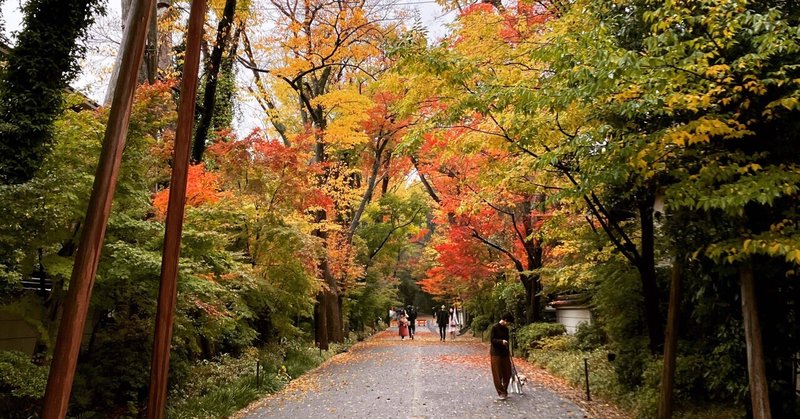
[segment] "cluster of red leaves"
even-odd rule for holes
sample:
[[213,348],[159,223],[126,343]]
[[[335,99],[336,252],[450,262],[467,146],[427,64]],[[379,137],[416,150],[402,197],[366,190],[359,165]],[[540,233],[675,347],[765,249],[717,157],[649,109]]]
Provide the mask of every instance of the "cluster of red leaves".
[[450,225],[443,240],[433,246],[437,253],[437,265],[429,269],[426,273],[426,277],[418,283],[422,289],[431,294],[440,296],[455,295],[465,295],[469,290],[478,288],[483,281],[491,280],[501,268],[496,262],[496,258],[491,255],[486,246],[474,239],[471,227],[462,225]]
[[401,135],[403,129],[409,125],[411,118],[409,117],[401,119],[397,119],[397,115],[392,109],[392,103],[401,98],[398,94],[384,91],[375,93],[371,98],[375,106],[366,111],[369,116],[363,123],[362,126],[364,130],[368,135],[373,136],[391,132],[397,133],[397,135]]
[[356,253],[353,247],[349,242],[347,235],[341,232],[337,232],[329,235],[327,249],[328,260],[332,275],[342,283],[349,279],[362,277],[364,274],[364,268],[356,259]]
[[266,197],[274,204],[285,204],[298,207],[304,196],[310,192],[315,195],[308,187],[312,171],[306,164],[309,156],[299,147],[287,147],[282,142],[264,137],[261,131],[255,130],[243,140],[219,142],[209,147],[208,154],[216,163],[229,188],[238,189],[240,193]]

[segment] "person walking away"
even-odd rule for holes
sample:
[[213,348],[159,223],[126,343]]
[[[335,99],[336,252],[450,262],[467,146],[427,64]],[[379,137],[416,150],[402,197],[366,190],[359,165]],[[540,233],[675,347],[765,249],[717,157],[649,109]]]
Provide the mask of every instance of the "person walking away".
[[409,328],[409,334],[412,341],[414,338],[416,329],[417,311],[415,307],[408,304],[406,312]]
[[446,337],[447,328],[449,324],[449,314],[446,309],[445,305],[442,305],[439,311],[436,312],[436,321],[439,328],[440,341],[445,341]]
[[399,334],[402,340],[406,339],[405,338],[405,337],[409,336],[409,331],[408,320],[405,314],[401,310],[400,314],[401,313],[398,318],[398,322]]
[[494,385],[500,400],[506,400],[508,396],[508,388],[511,378],[512,370],[509,346],[509,339],[510,335],[508,325],[514,322],[514,318],[512,314],[508,313],[504,313],[501,317],[500,321],[492,327],[490,334],[490,349],[491,369]]
[[450,317],[448,330],[449,330],[451,340],[454,340],[456,336],[457,332],[459,328],[458,324],[458,320],[454,308],[450,309],[449,317]]

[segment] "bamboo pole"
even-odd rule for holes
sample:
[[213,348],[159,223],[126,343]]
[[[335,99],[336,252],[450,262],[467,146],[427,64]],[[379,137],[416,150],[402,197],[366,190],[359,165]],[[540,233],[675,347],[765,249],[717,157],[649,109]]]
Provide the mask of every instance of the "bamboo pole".
[[117,81],[99,162],[96,172],[82,235],[65,301],[46,389],[42,417],[46,419],[64,418],[67,410],[94,280],[100,256],[126,138],[137,77],[143,54],[145,37],[148,27],[149,11],[154,0],[142,0],[135,3],[130,22],[135,26],[135,34],[126,40],[122,54],[122,76]]
[[197,89],[201,39],[205,14],[206,0],[196,0],[191,3],[186,54],[181,88],[173,160],[173,164],[166,221],[164,247],[162,255],[162,265],[150,377],[147,417],[151,419],[162,418],[166,403],[170,348],[177,295],[177,273],[185,205],[192,130]]

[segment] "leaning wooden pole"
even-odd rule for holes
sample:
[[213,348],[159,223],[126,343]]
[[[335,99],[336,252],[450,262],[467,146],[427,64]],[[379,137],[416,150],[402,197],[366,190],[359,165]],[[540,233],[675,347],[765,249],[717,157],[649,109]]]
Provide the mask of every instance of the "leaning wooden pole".
[[129,38],[124,45],[121,72],[117,82],[89,204],[82,235],[65,301],[46,389],[42,417],[46,419],[64,418],[67,410],[91,294],[108,220],[126,138],[137,77],[143,54],[145,37],[148,27],[149,12],[154,0],[141,0],[135,4],[131,21],[135,26],[135,35]]
[[166,224],[155,332],[152,357],[147,415],[150,419],[163,417],[166,401],[170,350],[177,293],[177,273],[185,205],[192,130],[197,89],[201,42],[206,5],[206,0],[194,0],[191,6],[187,39],[187,45],[178,111],[178,120],[175,141]]

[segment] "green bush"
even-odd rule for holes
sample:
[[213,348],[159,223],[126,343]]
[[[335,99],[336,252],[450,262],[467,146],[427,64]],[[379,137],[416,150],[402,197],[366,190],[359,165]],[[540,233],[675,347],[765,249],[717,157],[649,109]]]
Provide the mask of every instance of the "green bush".
[[13,418],[25,418],[32,417],[36,405],[35,402],[43,396],[47,382],[48,368],[43,366],[39,366],[32,363],[30,357],[19,351],[0,351],[0,412],[4,417]]
[[517,330],[516,334],[518,346],[522,349],[537,348],[541,346],[541,342],[544,338],[562,335],[566,333],[566,330],[564,325],[557,323],[531,323],[533,324],[526,325]]
[[647,346],[647,341],[645,337],[640,337],[637,339],[630,339],[625,341],[619,342],[615,345],[616,360],[614,367],[619,383],[631,390],[634,390],[643,384],[643,378],[647,363],[652,358],[649,350]]
[[269,386],[257,386],[254,375],[237,379],[233,382],[223,384],[210,390],[201,396],[181,401],[179,405],[171,406],[168,410],[168,417],[177,419],[202,418],[223,418],[228,417],[253,401],[268,391]]
[[471,326],[474,334],[478,334],[484,331],[492,324],[492,318],[488,315],[477,315],[472,319]]
[[578,324],[574,337],[575,337],[574,344],[574,349],[585,351],[596,349],[604,345],[607,341],[607,335],[599,325],[595,323],[590,324],[588,323],[584,322]]
[[576,339],[572,336],[566,335],[561,335],[557,336],[553,336],[544,338],[539,342],[541,349],[548,351],[566,351],[575,347],[576,343]]
[[[181,387],[173,389],[169,399],[171,403],[168,407],[168,418],[218,418],[227,417],[264,394],[279,390],[290,380],[281,364],[283,360],[283,355],[276,345],[260,351],[254,348],[249,348],[238,358],[226,354],[211,360],[202,360],[192,367]],[[257,382],[256,375],[256,367],[259,363],[259,377]]]
[[[566,342],[575,338],[568,336],[558,336],[542,339],[542,349],[531,349],[529,361],[555,375],[564,378],[574,387],[584,389],[585,383],[584,358],[588,364],[590,389],[592,396],[610,401],[635,417],[655,417],[658,403],[660,379],[662,360],[643,357],[642,385],[632,388],[620,383],[617,371],[620,362],[619,358],[612,362],[607,360],[608,349],[603,347],[588,351],[562,350]],[[743,406],[730,403],[729,399],[716,405],[697,398],[703,392],[700,379],[709,369],[709,364],[698,356],[677,358],[675,381],[675,418],[709,419],[714,418],[738,418],[743,416]]]
[[285,356],[284,364],[286,371],[291,378],[296,378],[319,365],[326,359],[323,353],[317,348],[294,343],[287,346]]

